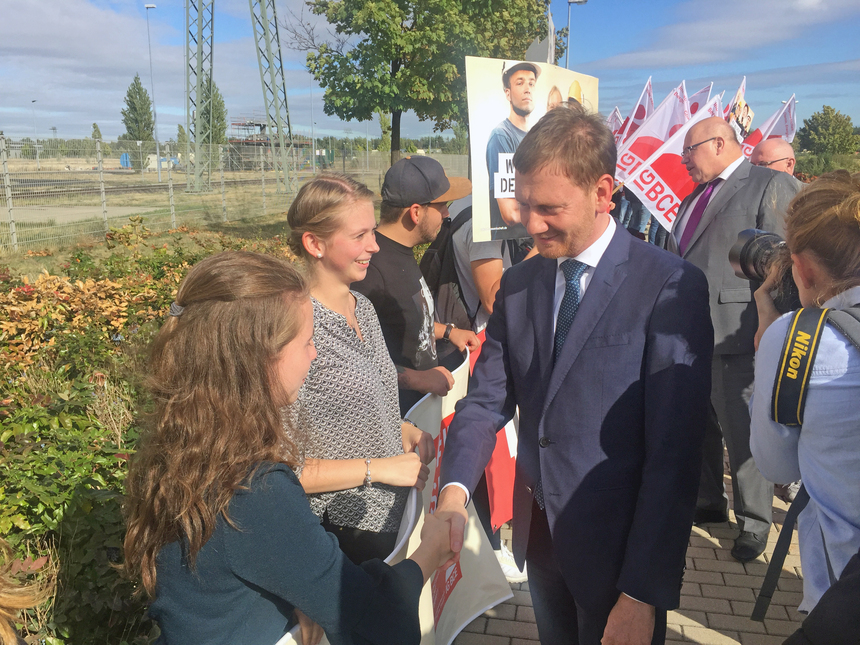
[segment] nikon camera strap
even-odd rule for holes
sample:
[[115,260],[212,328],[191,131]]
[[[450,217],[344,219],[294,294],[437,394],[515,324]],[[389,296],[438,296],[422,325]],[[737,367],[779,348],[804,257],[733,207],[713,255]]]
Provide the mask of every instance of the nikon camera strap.
[[[843,310],[808,308],[799,309],[792,318],[783,348],[778,372],[773,389],[772,416],[774,421],[789,426],[802,425],[805,402],[812,367],[826,319],[860,350],[860,305]],[[786,516],[751,617],[755,621],[763,621],[779,578],[784,560],[788,550],[795,521],[809,500],[809,495],[802,485]]]
[[808,391],[808,383],[826,318],[830,309],[802,308],[793,315],[782,351],[777,376],[774,383],[772,399],[772,419],[778,423],[789,426],[798,426],[802,424],[805,402]]

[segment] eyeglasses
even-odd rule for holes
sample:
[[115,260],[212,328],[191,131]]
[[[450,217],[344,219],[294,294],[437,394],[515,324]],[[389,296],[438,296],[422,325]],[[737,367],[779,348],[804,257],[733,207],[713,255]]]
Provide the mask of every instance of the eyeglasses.
[[713,137],[711,138],[692,145],[686,147],[682,149],[682,158],[688,156],[697,148],[702,145],[706,143],[714,140],[719,137]]
[[440,210],[448,207],[454,202],[450,201],[444,201],[442,202],[431,202],[425,205],[426,206],[433,206]]
[[791,158],[785,157],[787,158],[783,158],[771,161],[760,161],[753,164],[754,165],[762,167],[768,167],[776,163],[790,159]]

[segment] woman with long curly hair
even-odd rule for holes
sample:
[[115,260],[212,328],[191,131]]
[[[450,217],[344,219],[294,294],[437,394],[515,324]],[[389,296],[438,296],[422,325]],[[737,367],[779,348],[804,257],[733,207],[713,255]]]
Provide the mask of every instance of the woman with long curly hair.
[[422,544],[410,558],[390,568],[377,559],[358,567],[349,561],[313,515],[296,475],[305,447],[301,437],[284,429],[281,409],[293,403],[316,352],[312,338],[313,323],[311,305],[303,279],[288,263],[269,256],[226,251],[197,263],[187,274],[152,348],[148,377],[156,411],[132,461],[127,481],[127,534],[124,542],[127,572],[141,580],[144,590],[154,599],[149,612],[162,628],[161,643],[276,643],[299,619],[307,645],[320,638],[318,623],[332,643],[417,643],[420,638],[417,613],[419,590],[432,572],[449,558],[447,523],[428,516]]

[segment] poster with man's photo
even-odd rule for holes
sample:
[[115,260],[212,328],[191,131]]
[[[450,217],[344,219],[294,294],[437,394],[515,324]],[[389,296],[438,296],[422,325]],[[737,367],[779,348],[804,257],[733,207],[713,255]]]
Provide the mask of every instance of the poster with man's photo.
[[732,108],[729,118],[729,123],[736,133],[741,141],[747,137],[751,131],[751,126],[754,114],[749,105],[742,97],[737,99]]
[[473,195],[473,240],[480,241],[522,238],[528,236],[519,218],[519,210],[514,193],[515,185],[512,159],[517,147],[528,131],[546,112],[577,101],[589,112],[598,111],[598,79],[549,64],[510,60],[466,57],[467,100],[469,113]]

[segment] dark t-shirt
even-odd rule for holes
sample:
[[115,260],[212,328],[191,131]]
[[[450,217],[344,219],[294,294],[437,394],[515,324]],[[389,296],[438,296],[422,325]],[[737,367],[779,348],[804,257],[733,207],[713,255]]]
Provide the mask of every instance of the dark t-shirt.
[[491,239],[523,238],[528,235],[522,224],[509,227],[502,218],[499,206],[494,194],[495,174],[499,172],[499,153],[514,154],[518,146],[527,133],[513,125],[511,121],[507,118],[491,132],[486,151],[486,158],[488,170],[490,191],[490,217]]
[[[432,296],[421,273],[411,248],[398,243],[377,232],[375,238],[381,250],[372,256],[365,279],[352,284],[351,288],[366,296],[374,305],[390,356],[396,365],[418,370],[426,370],[437,366]],[[417,391],[399,389],[401,416],[424,395]]]

